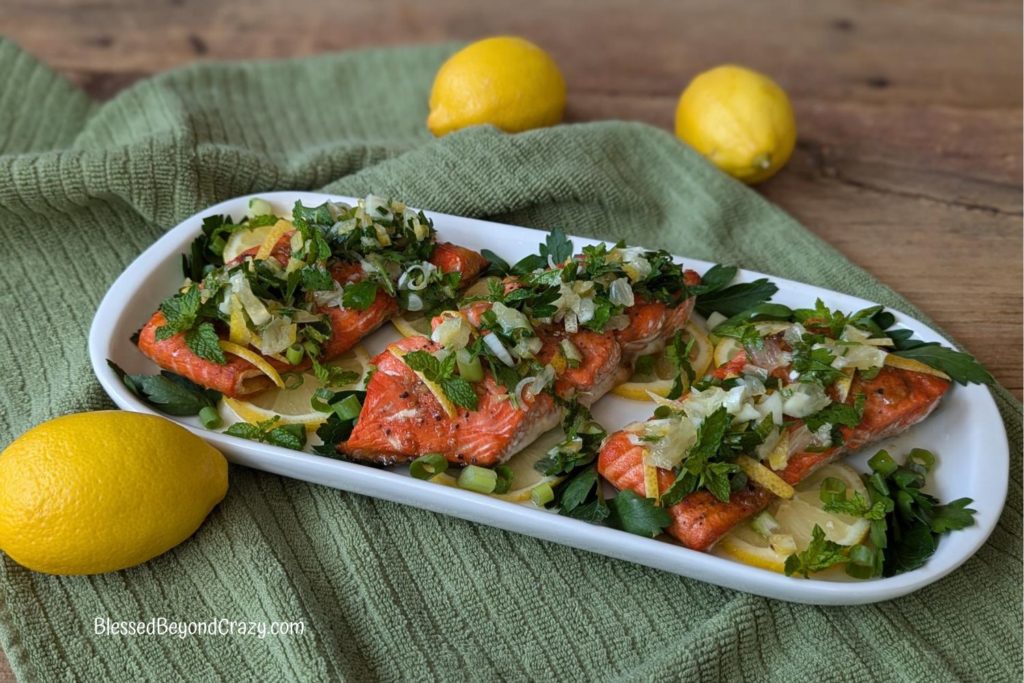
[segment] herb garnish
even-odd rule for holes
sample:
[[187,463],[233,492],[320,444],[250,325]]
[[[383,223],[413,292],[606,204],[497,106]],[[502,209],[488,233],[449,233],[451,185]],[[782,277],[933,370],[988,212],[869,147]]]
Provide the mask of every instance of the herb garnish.
[[130,391],[145,402],[170,415],[177,416],[188,416],[199,415],[207,428],[219,427],[220,419],[216,409],[221,396],[219,392],[204,388],[185,378],[168,371],[163,371],[158,375],[129,375],[112,361],[108,360],[108,365],[118,376]]
[[471,384],[456,374],[456,353],[449,353],[440,360],[427,351],[418,350],[410,352],[403,357],[404,362],[414,371],[421,372],[427,380],[438,384],[447,398],[455,405],[476,411],[478,404],[478,397]]
[[725,266],[718,264],[709,269],[702,277],[701,285],[690,287],[690,291],[697,295],[696,310],[706,317],[714,312],[730,317],[746,311],[759,304],[768,301],[778,290],[778,286],[765,278],[748,283],[729,284],[735,277],[738,270],[735,266]]
[[829,478],[822,482],[820,495],[825,511],[862,517],[871,521],[870,535],[871,545],[841,546],[827,540],[823,531],[816,524],[809,548],[786,559],[785,569],[787,575],[798,573],[805,575],[847,562],[847,573],[858,578],[895,575],[921,567],[935,553],[941,534],[973,526],[976,511],[967,507],[972,501],[968,498],[962,498],[943,504],[923,490],[927,475],[934,465],[935,459],[932,453],[923,449],[912,449],[903,465],[898,465],[884,449],[869,460],[871,475],[863,475],[870,500],[858,493],[848,498],[846,485],[838,479]]
[[306,433],[305,426],[301,424],[286,424],[277,426],[282,416],[275,416],[267,420],[254,424],[243,422],[233,424],[226,429],[224,433],[228,435],[294,450],[302,450],[306,443]]

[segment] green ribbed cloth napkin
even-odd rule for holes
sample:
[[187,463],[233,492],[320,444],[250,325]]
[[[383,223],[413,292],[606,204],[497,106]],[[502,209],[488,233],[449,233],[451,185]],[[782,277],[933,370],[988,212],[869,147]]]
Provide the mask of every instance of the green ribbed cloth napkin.
[[[994,389],[1014,449],[1007,510],[988,544],[958,572],[913,595],[884,604],[853,608],[818,608],[782,603],[414,509],[233,466],[229,495],[190,541],[141,567],[100,577],[51,577],[25,571],[4,557],[0,582],[0,641],[19,677],[35,679],[454,680],[953,680],[1021,680],[1021,408],[1002,387]],[[100,106],[13,45],[0,42],[0,298],[1,444],[54,415],[112,406],[91,374],[86,351],[87,329],[101,296],[121,270],[168,227],[219,199],[260,191],[319,188],[352,195],[381,192],[433,210],[627,241],[701,258],[731,262],[859,295],[920,316],[907,302],[839,255],[757,194],[720,174],[664,131],[623,122],[569,125],[512,136],[484,127],[433,140],[424,127],[428,86],[450,46],[371,51],[281,62],[197,65],[142,81]],[[163,617],[172,620],[305,621],[304,636],[125,637],[93,635],[95,618],[142,621]]]

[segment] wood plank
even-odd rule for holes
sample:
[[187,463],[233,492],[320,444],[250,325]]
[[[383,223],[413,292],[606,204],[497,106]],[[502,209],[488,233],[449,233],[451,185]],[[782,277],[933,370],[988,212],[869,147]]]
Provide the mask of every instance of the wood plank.
[[340,6],[327,0],[251,0],[242,12],[224,0],[179,0],[141,5],[125,0],[86,4],[73,0],[8,0],[0,30],[104,100],[143,76],[199,59],[296,56],[361,47],[477,37],[495,33],[520,33],[549,48],[565,71],[570,90],[568,118],[577,121],[611,118],[637,119],[671,130],[676,96],[694,72],[732,60],[770,72],[792,94],[800,130],[800,144],[787,170],[758,189],[860,265],[911,299],[984,361],[1003,384],[1021,396],[1021,5],[1010,2],[817,3],[810,0],[780,4],[725,0],[714,2],[656,0],[639,7],[606,0],[486,4],[439,0],[429,3],[359,0]]

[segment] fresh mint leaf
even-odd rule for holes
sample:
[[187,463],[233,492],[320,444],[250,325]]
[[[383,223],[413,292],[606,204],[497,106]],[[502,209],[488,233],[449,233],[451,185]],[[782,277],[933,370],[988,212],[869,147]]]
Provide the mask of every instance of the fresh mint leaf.
[[859,394],[855,399],[853,404],[833,403],[823,409],[804,418],[805,425],[812,431],[816,431],[826,424],[854,427],[860,424],[862,417],[864,404],[866,399],[863,394]]
[[375,281],[369,280],[364,280],[357,282],[348,284],[344,288],[342,296],[342,303],[345,308],[355,310],[366,310],[372,305],[375,300],[377,295],[378,285]]
[[262,441],[263,431],[256,425],[244,422],[240,422],[231,425],[223,432],[228,435],[249,440]]
[[436,382],[440,379],[441,369],[440,361],[427,351],[419,350],[407,353],[403,358],[404,362],[414,371],[423,373],[427,380]]
[[188,348],[200,358],[222,365],[227,362],[219,343],[219,338],[211,322],[204,322],[185,332],[185,342]]
[[639,495],[630,489],[626,489],[619,492],[611,501],[611,505],[614,511],[614,522],[617,527],[625,531],[650,538],[656,536],[671,523],[671,517],[665,509],[656,505],[653,500]]
[[309,292],[320,291],[329,291],[333,290],[335,281],[325,267],[321,266],[306,266],[299,271],[303,289]]
[[315,358],[311,358],[312,368],[315,376],[321,385],[330,388],[344,386],[358,382],[361,378],[359,373],[335,366],[320,363]]
[[266,438],[266,442],[273,445],[294,450],[302,450],[306,443],[306,433],[305,426],[301,424],[290,424],[274,428],[267,433]]
[[791,555],[786,560],[784,569],[787,576],[799,573],[806,578],[811,574],[848,561],[848,548],[828,540],[824,532],[819,525],[815,524],[812,533],[812,539],[804,551]]
[[478,406],[478,397],[473,388],[472,384],[460,377],[453,377],[449,376],[440,380],[439,384],[446,397],[455,405],[472,410],[476,410]]
[[192,285],[185,292],[177,294],[164,300],[159,306],[166,319],[166,324],[156,330],[156,340],[161,341],[168,338],[179,332],[187,331],[194,326],[201,306],[201,293],[197,285]]
[[232,436],[295,450],[302,450],[306,442],[306,433],[304,425],[298,424],[290,424],[275,426],[281,421],[281,416],[275,416],[267,420],[255,424],[240,422],[229,426],[225,433]]

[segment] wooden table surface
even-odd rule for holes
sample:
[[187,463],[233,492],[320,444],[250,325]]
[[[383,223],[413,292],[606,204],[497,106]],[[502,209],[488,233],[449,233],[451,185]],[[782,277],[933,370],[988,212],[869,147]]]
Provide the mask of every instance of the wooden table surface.
[[76,0],[0,0],[0,31],[100,99],[110,98],[139,78],[197,60],[298,56],[370,46],[476,38],[501,33],[521,34],[549,50],[562,67],[569,87],[569,120],[634,119],[671,129],[676,98],[693,74],[723,62],[736,62],[770,73],[790,93],[800,129],[797,150],[787,168],[758,189],[855,262],[917,304],[988,366],[999,381],[1020,397],[1022,385],[1022,119],[1021,2],[974,0],[756,3],[745,0],[718,0],[486,2],[391,0],[309,0],[229,2],[225,0]]

